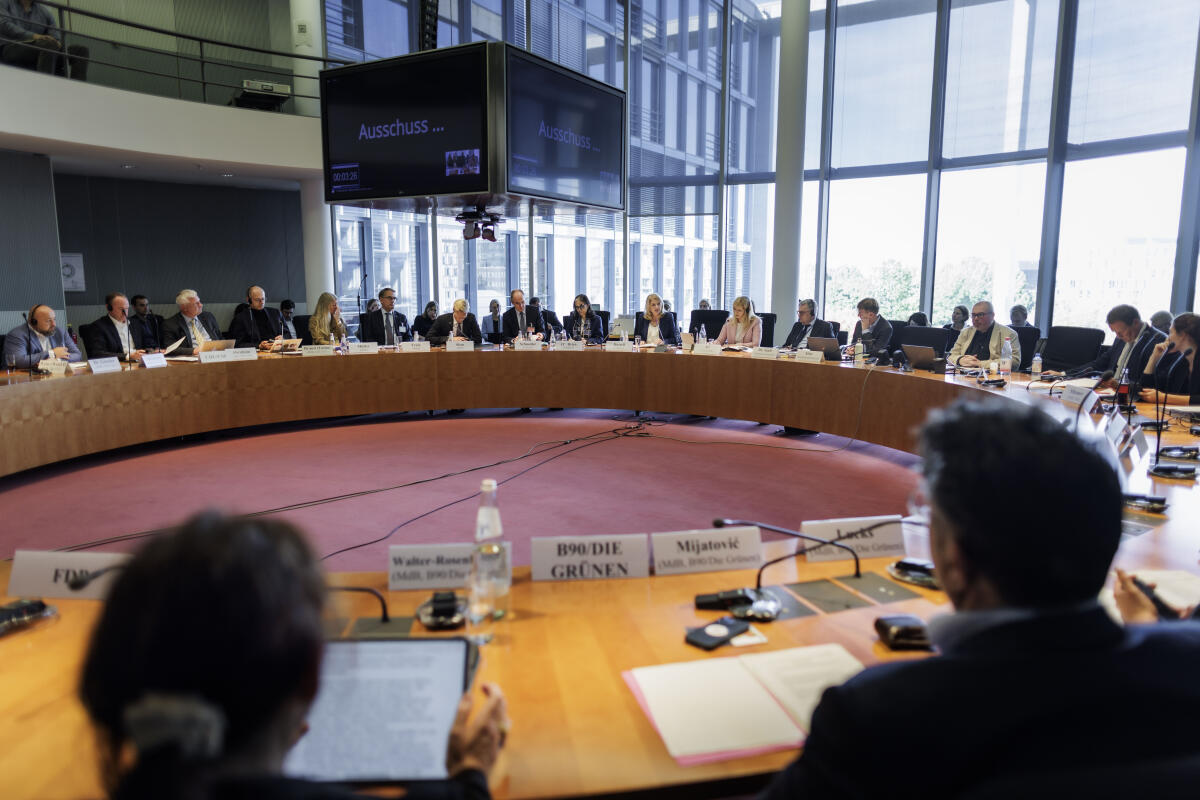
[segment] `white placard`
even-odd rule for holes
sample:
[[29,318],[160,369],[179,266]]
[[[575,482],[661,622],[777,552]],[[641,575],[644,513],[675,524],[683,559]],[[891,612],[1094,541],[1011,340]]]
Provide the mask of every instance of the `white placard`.
[[795,352],[793,359],[799,363],[804,363],[817,364],[822,363],[825,359],[823,351],[804,349],[800,349]]
[[718,356],[722,354],[722,346],[714,343],[705,343],[697,342],[694,347],[692,352],[697,355],[701,355]]
[[762,542],[758,529],[752,525],[719,529],[708,529],[655,533],[651,535],[654,557],[655,575],[662,575],[756,568],[762,564]]
[[[892,556],[902,557],[906,555],[900,514],[884,516],[807,521],[803,522],[800,531],[806,534],[826,539],[841,541],[856,551],[860,558]],[[807,559],[811,562],[817,562],[848,559],[853,558],[844,549],[827,545],[808,552]],[[893,522],[863,533],[855,533],[876,524]],[[806,547],[816,546],[801,542],[799,546]]]
[[1108,419],[1105,430],[1105,435],[1114,446],[1119,444],[1122,440],[1128,427],[1128,423],[1124,416],[1119,413],[1115,413]]
[[535,537],[531,539],[533,580],[575,580],[647,577],[649,573],[649,539],[647,534],[631,534],[627,535],[567,537]]
[[399,347],[400,352],[430,352],[430,344],[428,340],[423,340],[419,342],[410,341],[400,342]]
[[349,355],[364,354],[369,354],[373,355],[378,354],[380,345],[377,342],[372,341],[368,342],[354,342],[349,345]]
[[83,254],[79,253],[61,253],[60,257],[63,291],[68,292],[80,292],[85,291],[85,280]]
[[227,360],[230,361],[256,361],[258,357],[258,351],[256,347],[246,347],[242,348],[236,348],[225,351],[229,354]]
[[78,576],[84,576],[99,569],[124,562],[130,558],[130,554],[17,550],[14,556],[7,594],[14,597],[50,597],[70,599],[103,599],[117,570],[98,578],[79,591],[72,591],[67,585],[68,581]]
[[585,342],[582,340],[577,340],[569,339],[557,342],[555,346],[557,350],[567,352],[582,352],[585,348]]
[[475,348],[474,341],[467,339],[458,340],[452,339],[448,339],[445,346],[447,352],[473,352]]
[[1062,399],[1065,404],[1075,407],[1082,407],[1083,413],[1090,413],[1090,412],[1099,398],[1097,394],[1089,388],[1080,386],[1067,385],[1063,388],[1062,395]]
[[109,358],[91,359],[88,362],[89,368],[93,374],[98,374],[116,372],[121,371],[121,363],[117,357],[107,357]]
[[66,360],[54,358],[47,358],[39,362],[37,366],[39,371],[48,373],[52,376],[65,376],[68,365]]
[[515,351],[541,351],[543,342],[535,339],[526,339],[518,338],[513,340],[512,344]]
[[166,367],[167,363],[165,353],[150,353],[142,355],[142,364],[147,368],[157,368]]
[[335,355],[335,350],[333,344],[327,345],[312,345],[302,346],[301,350],[302,356],[331,356]]
[[[394,545],[389,547],[388,560],[389,591],[398,591],[412,589],[458,589],[468,586],[474,544],[464,543],[433,545]],[[508,556],[505,560],[507,579],[511,582],[512,559],[510,542],[501,542]]]
[[1148,443],[1145,429],[1139,426],[1132,437],[1132,446],[1136,449],[1139,459],[1143,458],[1149,450],[1149,443]]
[[779,351],[772,347],[767,347],[757,346],[752,349],[751,354],[753,358],[766,359],[777,359],[779,355]]
[[226,350],[211,350],[198,353],[199,360],[201,364],[216,363],[224,363],[231,360],[230,351]]
[[623,341],[619,340],[611,340],[605,345],[605,349],[610,352],[633,352],[633,345],[632,341],[628,340]]

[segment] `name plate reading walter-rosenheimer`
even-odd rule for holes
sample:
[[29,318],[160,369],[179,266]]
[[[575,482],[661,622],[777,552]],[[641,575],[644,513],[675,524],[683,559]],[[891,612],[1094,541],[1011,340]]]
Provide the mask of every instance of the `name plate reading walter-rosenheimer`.
[[[902,529],[902,521],[899,515],[807,521],[802,523],[800,530],[805,534],[840,542],[850,547],[862,558],[891,556],[902,557],[906,554]],[[812,548],[807,554],[808,561],[815,562],[850,559],[851,555],[844,549],[830,545],[821,546],[802,542],[801,546]],[[880,525],[872,530],[864,530],[876,525]]]
[[569,537],[536,537],[531,539],[532,553],[532,576],[534,580],[548,580],[552,581],[647,577],[649,573],[649,540],[647,534],[630,534],[628,535]]
[[655,575],[661,575],[755,568],[762,564],[762,543],[758,528],[751,526],[741,526],[728,528],[655,533],[651,535],[654,557]]
[[[475,545],[468,543],[449,543],[425,545],[394,545],[389,548],[388,561],[389,591],[398,591],[412,589],[458,589],[467,586],[470,574],[472,553]],[[501,542],[508,555],[504,564],[510,583],[512,570],[511,543]]]

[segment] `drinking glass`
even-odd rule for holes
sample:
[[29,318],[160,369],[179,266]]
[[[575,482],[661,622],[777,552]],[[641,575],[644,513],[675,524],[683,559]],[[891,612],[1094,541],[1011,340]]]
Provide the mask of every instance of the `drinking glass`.
[[8,353],[6,356],[6,370],[8,374],[12,374],[15,370],[16,358],[16,353]]
[[641,337],[634,335],[634,345],[635,349],[640,348],[642,341]]
[[580,324],[580,337],[582,342],[586,345],[589,338],[590,338],[591,326],[590,321],[585,319]]

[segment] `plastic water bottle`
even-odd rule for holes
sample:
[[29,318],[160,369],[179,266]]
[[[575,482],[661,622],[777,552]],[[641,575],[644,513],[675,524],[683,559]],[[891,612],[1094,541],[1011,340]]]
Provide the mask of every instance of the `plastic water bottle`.
[[999,362],[999,371],[1002,376],[1006,377],[1010,375],[1012,367],[1013,351],[1011,337],[1005,337],[1002,347],[1001,356]]
[[502,540],[503,530],[497,502],[497,482],[486,478],[481,484],[479,505],[476,518],[475,545],[472,555],[469,584],[468,617],[470,636],[477,644],[487,643],[494,637],[493,623],[507,615],[507,607],[511,584],[511,568],[508,562],[508,552]]
[[854,349],[854,364],[857,366],[864,366],[866,357],[866,348],[864,343],[861,338],[858,342],[853,345]]
[[699,343],[706,344],[708,343],[706,328],[704,324],[702,324],[699,330],[697,339],[696,339]]
[[1033,357],[1031,365],[1031,371],[1033,380],[1038,380],[1041,376],[1043,365],[1042,357],[1040,353],[1036,353]]

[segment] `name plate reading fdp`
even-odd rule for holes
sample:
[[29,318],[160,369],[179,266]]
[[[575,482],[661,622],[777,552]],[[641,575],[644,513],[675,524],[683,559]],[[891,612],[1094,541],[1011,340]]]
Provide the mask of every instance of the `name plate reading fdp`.
[[567,351],[580,352],[585,349],[585,344],[583,340],[568,339],[557,342],[555,346],[557,350],[567,352]]
[[753,358],[768,359],[778,359],[779,351],[772,347],[767,347],[757,346],[752,349],[751,354]]
[[373,355],[378,354],[380,345],[376,342],[373,341],[369,342],[359,342],[349,343],[349,355],[364,354],[369,354]]
[[522,339],[518,338],[513,340],[513,349],[516,351],[540,351],[544,342],[534,339]]
[[633,342],[628,340],[623,341],[619,340],[611,340],[605,346],[605,350],[612,352],[633,352]]
[[216,363],[222,363],[230,361],[230,351],[224,350],[213,350],[209,351],[203,351],[198,354],[199,360],[201,364]]
[[[806,534],[840,542],[854,549],[860,558],[892,556],[902,557],[906,555],[900,514],[885,516],[807,521],[802,523],[800,530]],[[822,546],[801,541],[799,546],[811,548],[807,554],[807,559],[812,562],[852,559],[847,550],[829,545]]]
[[430,352],[430,344],[427,339],[418,342],[414,341],[401,342],[399,345],[400,352]]
[[533,580],[578,580],[647,577],[649,573],[649,540],[646,534],[573,537],[535,537],[531,539]]
[[142,364],[147,368],[159,368],[168,366],[164,353],[149,353],[142,356]]
[[93,374],[97,374],[115,372],[121,371],[121,363],[117,357],[107,357],[109,358],[89,359],[88,364],[90,369]]
[[796,362],[803,363],[818,364],[824,362],[824,353],[821,351],[805,349],[801,349],[796,351],[793,358]]
[[327,345],[308,345],[301,348],[302,357],[315,356],[331,356],[335,355],[334,345],[331,344]]
[[468,339],[457,340],[453,339],[448,339],[446,343],[446,352],[473,352],[475,346],[473,341]]
[[1064,387],[1062,394],[1062,399],[1065,404],[1074,407],[1081,407],[1083,413],[1090,413],[1099,398],[1095,392],[1086,387],[1069,385]]
[[229,361],[256,361],[258,356],[257,348],[253,347],[246,347],[227,350]]
[[762,543],[758,528],[751,526],[729,528],[655,533],[651,535],[654,557],[654,570],[656,575],[662,575],[755,568],[762,564]]
[[103,599],[116,573],[117,569],[96,579],[79,591],[72,591],[67,584],[72,578],[85,577],[95,571],[125,562],[130,558],[129,554],[17,550],[14,556],[7,594],[14,597],[49,597],[69,599]]
[[[464,543],[433,545],[394,545],[389,548],[388,563],[389,591],[398,591],[412,589],[458,589],[468,586],[474,544]],[[508,581],[511,582],[512,559],[510,542],[502,542],[508,556],[504,561]]]
[[717,344],[697,342],[694,346],[692,353],[699,355],[719,356],[722,352],[722,346]]

